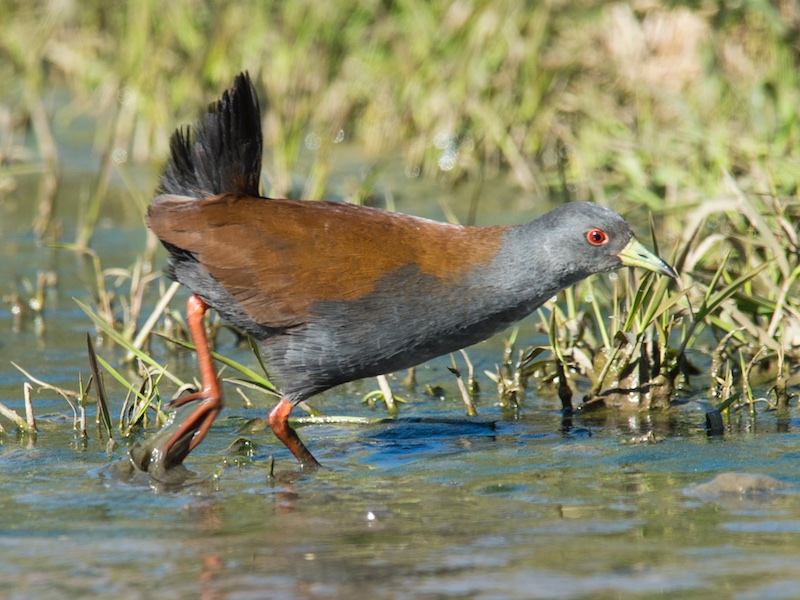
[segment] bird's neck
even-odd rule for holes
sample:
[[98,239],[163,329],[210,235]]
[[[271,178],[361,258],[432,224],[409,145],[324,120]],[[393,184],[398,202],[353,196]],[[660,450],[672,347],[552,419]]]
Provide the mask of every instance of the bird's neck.
[[493,285],[491,281],[485,282],[495,288],[506,304],[530,307],[530,312],[563,289],[586,277],[587,273],[583,273],[575,262],[570,260],[563,244],[553,232],[553,228],[537,226],[537,220],[529,223],[510,228],[506,234],[502,249],[496,256],[486,274],[487,279],[495,280]]

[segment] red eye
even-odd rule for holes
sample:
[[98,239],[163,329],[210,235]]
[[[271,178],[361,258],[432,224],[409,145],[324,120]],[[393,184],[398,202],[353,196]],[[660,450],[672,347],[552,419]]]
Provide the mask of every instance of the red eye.
[[591,244],[595,246],[599,246],[604,244],[608,242],[608,235],[603,231],[599,229],[591,229],[586,235],[587,241]]

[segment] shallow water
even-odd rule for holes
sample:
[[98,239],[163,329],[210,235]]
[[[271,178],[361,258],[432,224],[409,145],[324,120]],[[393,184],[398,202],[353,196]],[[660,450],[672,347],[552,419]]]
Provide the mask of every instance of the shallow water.
[[[301,436],[326,467],[315,473],[300,473],[291,457],[266,434],[246,434],[257,444],[249,457],[229,452],[243,422],[266,414],[268,401],[246,409],[228,387],[228,408],[188,464],[201,481],[177,491],[154,491],[148,480],[126,477],[124,446],[109,457],[96,435],[84,443],[74,440],[70,407],[52,392],[34,394],[40,432],[34,441],[11,432],[0,435],[0,596],[11,599],[105,596],[123,598],[451,598],[561,598],[674,597],[795,598],[800,588],[800,502],[796,461],[800,456],[796,413],[743,418],[724,438],[708,438],[702,428],[706,406],[701,397],[662,415],[580,415],[565,423],[554,397],[529,394],[518,419],[507,418],[498,407],[486,378],[476,420],[465,417],[444,359],[422,367],[416,391],[392,384],[405,400],[399,421],[380,421],[386,412],[361,405],[359,398],[376,385],[371,380],[332,391],[312,402],[329,414],[374,417],[372,425],[316,425],[302,427]],[[10,364],[11,359],[52,384],[75,389],[78,373],[88,376],[84,334],[93,328],[71,297],[90,302],[91,272],[86,261],[69,252],[40,246],[28,229],[35,209],[29,197],[33,178],[0,203],[0,249],[5,295],[43,269],[58,273],[58,286],[47,295],[45,318],[12,316],[8,303],[0,306],[0,402],[21,412],[23,378]],[[129,267],[144,243],[140,212],[121,189],[115,189],[93,244],[105,266]],[[730,471],[771,475],[786,487],[753,493],[698,492],[694,487]],[[75,167],[65,177],[58,212],[67,241],[74,236],[76,199],[91,187],[92,173]],[[499,339],[469,351],[478,372],[492,368],[499,355]],[[508,202],[494,222],[526,219],[536,208]],[[192,356],[166,353],[161,357],[187,376],[193,370]],[[400,208],[438,217],[436,203],[402,204]],[[444,386],[445,401],[423,394],[424,382]],[[408,199],[424,197],[424,183],[408,182]],[[229,346],[222,352],[247,363],[247,351]],[[659,443],[628,443],[652,431]],[[123,395],[109,382],[115,413]],[[268,456],[276,456],[275,478],[269,478]],[[101,345],[98,353],[114,359],[115,349]]]

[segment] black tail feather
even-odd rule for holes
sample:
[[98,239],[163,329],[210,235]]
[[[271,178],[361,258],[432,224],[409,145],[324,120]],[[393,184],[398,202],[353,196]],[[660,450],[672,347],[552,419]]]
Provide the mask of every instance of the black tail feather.
[[237,76],[232,87],[223,94],[219,101],[211,104],[206,112],[193,127],[179,128],[173,135],[170,142],[170,159],[164,169],[157,194],[168,194],[194,197],[203,197],[232,192],[258,196],[262,153],[262,138],[259,102],[248,73],[244,72]]

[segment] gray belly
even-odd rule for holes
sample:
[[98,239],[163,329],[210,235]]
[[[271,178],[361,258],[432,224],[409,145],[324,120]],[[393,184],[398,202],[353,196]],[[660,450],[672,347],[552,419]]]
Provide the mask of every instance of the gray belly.
[[407,368],[486,339],[529,314],[541,301],[510,303],[476,285],[445,286],[435,277],[408,271],[381,283],[374,293],[354,301],[324,301],[313,305],[307,325],[266,337],[262,345],[268,367],[276,376],[285,394],[292,399],[299,400],[339,384]]

